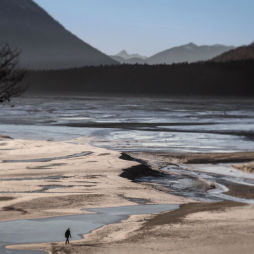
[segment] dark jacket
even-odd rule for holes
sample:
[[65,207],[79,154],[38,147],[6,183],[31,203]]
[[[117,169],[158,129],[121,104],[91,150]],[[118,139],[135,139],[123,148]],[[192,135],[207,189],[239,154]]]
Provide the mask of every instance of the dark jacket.
[[67,229],[65,233],[65,237],[67,238],[71,237],[71,234],[70,229]]

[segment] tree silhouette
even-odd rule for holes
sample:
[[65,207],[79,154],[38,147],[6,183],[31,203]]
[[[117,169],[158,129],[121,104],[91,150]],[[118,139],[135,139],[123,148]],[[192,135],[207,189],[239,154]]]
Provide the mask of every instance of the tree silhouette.
[[25,71],[21,69],[18,68],[18,60],[20,53],[20,51],[13,49],[7,44],[1,44],[0,47],[0,103],[5,101],[9,101],[12,96],[16,96],[21,94],[27,88],[23,85],[20,85],[19,82],[21,82],[24,77],[25,73]]

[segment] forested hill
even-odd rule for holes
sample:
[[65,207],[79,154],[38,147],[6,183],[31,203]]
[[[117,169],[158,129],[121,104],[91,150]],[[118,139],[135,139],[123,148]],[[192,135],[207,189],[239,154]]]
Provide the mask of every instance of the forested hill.
[[221,55],[214,58],[213,61],[218,62],[222,62],[239,61],[254,60],[254,43],[251,44],[246,46],[242,46],[224,53]]

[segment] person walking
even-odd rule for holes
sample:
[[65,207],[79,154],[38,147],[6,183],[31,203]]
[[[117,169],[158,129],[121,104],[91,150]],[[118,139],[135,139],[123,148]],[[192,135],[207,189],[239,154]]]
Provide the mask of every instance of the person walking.
[[69,227],[65,232],[65,237],[66,239],[65,244],[69,244],[69,238],[71,238],[71,232]]

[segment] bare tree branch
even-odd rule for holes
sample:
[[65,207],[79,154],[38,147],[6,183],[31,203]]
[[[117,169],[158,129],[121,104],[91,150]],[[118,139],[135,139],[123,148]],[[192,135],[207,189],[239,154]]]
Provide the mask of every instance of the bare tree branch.
[[1,44],[0,47],[0,103],[5,101],[9,101],[12,96],[16,96],[21,94],[21,93],[25,91],[26,87],[22,86],[19,84],[23,79],[25,74],[24,70],[18,68],[18,58],[20,54],[18,50],[10,48],[11,47],[7,44]]

